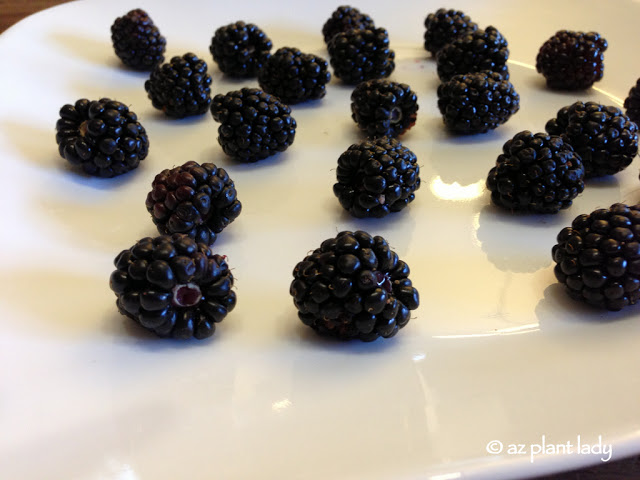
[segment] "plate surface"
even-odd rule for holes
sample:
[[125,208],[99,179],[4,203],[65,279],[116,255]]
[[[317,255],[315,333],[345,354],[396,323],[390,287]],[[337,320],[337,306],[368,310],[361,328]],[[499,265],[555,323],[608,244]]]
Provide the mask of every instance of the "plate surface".
[[[323,101],[292,107],[299,126],[295,142],[287,152],[252,165],[238,164],[224,155],[217,142],[217,125],[209,115],[182,121],[169,120],[153,109],[142,86],[147,75],[123,69],[112,51],[109,28],[114,19],[132,8],[130,1],[72,2],[29,17],[0,36],[0,52],[5,74],[0,77],[0,151],[4,179],[1,190],[0,386],[0,470],[5,478],[126,479],[224,478],[391,479],[514,478],[599,463],[608,453],[530,455],[534,444],[610,444],[613,459],[640,452],[640,391],[637,308],[612,314],[589,309],[569,300],[554,278],[550,251],[558,231],[578,215],[617,202],[640,203],[637,161],[613,178],[590,182],[571,208],[553,216],[510,215],[490,206],[484,181],[504,142],[521,130],[541,131],[558,109],[579,99],[619,105],[640,74],[635,47],[640,41],[638,1],[459,1],[456,5],[482,26],[495,25],[509,40],[511,80],[521,96],[521,109],[508,123],[488,134],[458,138],[445,133],[437,108],[435,63],[422,48],[424,16],[442,6],[433,2],[362,2],[358,7],[387,29],[398,60],[392,79],[410,84],[419,96],[418,123],[401,139],[420,159],[422,184],[409,208],[382,220],[357,220],[344,213],[332,193],[337,157],[361,136],[350,117],[350,88],[334,78]],[[224,165],[236,183],[244,212],[220,236],[213,249],[227,256],[235,274],[238,303],[210,340],[183,342],[155,339],[118,314],[108,280],[116,253],[143,237],[157,234],[143,203],[155,173],[190,160]],[[288,290],[294,265],[324,240],[345,229],[363,229],[383,236],[409,265],[422,302],[409,324],[395,338],[366,344],[326,342],[300,324]],[[207,51],[215,28],[240,19],[258,24],[271,38],[275,47],[292,46],[327,57],[320,30],[337,5],[311,1],[237,2],[185,0],[180,3],[140,1],[168,40],[167,58],[192,51],[209,63],[215,94],[258,83],[223,78]],[[69,169],[57,153],[54,130],[60,106],[80,99],[107,96],[125,102],[136,112],[150,135],[150,155],[136,171],[112,180],[90,179]],[[609,41],[604,79],[593,89],[576,93],[550,92],[532,66],[539,46],[558,29],[598,30]],[[489,455],[486,445],[496,439],[505,447],[500,455]],[[527,454],[508,454],[508,445],[524,445]]]

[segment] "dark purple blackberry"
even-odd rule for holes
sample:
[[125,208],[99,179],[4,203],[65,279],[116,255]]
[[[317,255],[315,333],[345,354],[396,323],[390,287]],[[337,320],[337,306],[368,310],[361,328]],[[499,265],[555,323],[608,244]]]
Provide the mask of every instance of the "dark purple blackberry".
[[395,139],[384,137],[352,145],[338,159],[337,180],[332,189],[343,207],[356,217],[383,217],[392,212],[400,211],[415,199],[415,192],[420,186],[419,166],[415,154]]
[[475,22],[471,21],[470,17],[460,10],[440,8],[436,12],[428,14],[425,20],[424,25],[426,29],[424,36],[424,48],[435,56],[440,49],[462,34],[466,34],[477,30],[478,26]]
[[130,10],[125,16],[117,18],[111,26],[111,39],[116,54],[124,64],[134,69],[151,71],[157,64],[164,62],[164,56],[166,41],[145,10],[139,9]]
[[505,123],[514,114],[519,110],[520,98],[511,83],[495,72],[479,72],[461,75],[456,75],[449,80],[439,85],[437,92],[438,98],[438,107],[442,115],[445,126],[452,132],[466,134],[485,133]]
[[380,28],[368,28],[357,30],[351,30],[336,34],[331,40],[328,46],[330,58],[330,63],[334,71],[334,75],[339,78],[345,83],[355,85],[363,81],[376,78],[386,78],[392,73],[395,67],[395,52],[389,48],[389,39],[387,30]]
[[336,34],[345,32],[350,30],[369,29],[375,28],[374,22],[371,17],[361,12],[356,8],[349,6],[340,6],[332,13],[331,17],[327,20],[323,26],[322,31],[325,43],[328,45],[330,41]]
[[419,307],[419,295],[409,278],[410,269],[389,246],[386,240],[378,235],[374,237],[363,231],[343,231],[334,238],[327,239],[316,249],[297,264],[293,272],[294,279],[290,288],[300,320],[320,334],[338,338],[342,340],[358,339],[371,342],[379,337],[391,338],[410,321],[410,311]]
[[549,120],[545,127],[546,131],[553,135],[563,135],[582,159],[585,168],[586,178],[599,177],[618,173],[630,165],[638,151],[638,127],[619,108],[612,106],[605,106],[595,102],[585,102],[578,101],[559,110],[556,118]]
[[218,130],[218,140],[224,152],[242,162],[254,162],[286,150],[294,142],[296,129],[296,121],[291,115],[291,110],[289,106],[281,102],[274,96],[255,88],[244,88],[240,90],[214,96],[211,109],[214,120],[221,124]]
[[640,124],[640,77],[634,86],[630,90],[628,95],[624,102],[624,107],[626,110],[626,114],[631,120],[637,124]]
[[510,77],[506,63],[509,56],[508,42],[495,27],[489,26],[485,30],[480,29],[463,33],[441,48],[436,55],[437,67],[437,72],[441,81],[447,81],[455,75],[483,71],[492,71],[500,74],[506,81]]
[[564,285],[569,296],[595,306],[615,311],[636,303],[640,298],[640,205],[628,206],[617,202],[609,208],[598,209],[589,214],[580,215],[574,219],[571,226],[562,229],[557,236],[557,243],[552,249],[552,257],[556,264],[554,271],[557,280]]
[[216,234],[219,233],[238,217],[242,207],[237,195],[234,183],[225,170],[211,163],[200,164],[190,161],[181,166],[164,170],[156,176],[152,184],[152,190],[147,194],[146,207],[161,234],[183,233],[195,238],[197,242],[212,245],[216,239]]
[[182,57],[178,56],[173,57],[170,62],[156,67],[151,74],[150,78],[145,82],[145,89],[154,107],[163,111],[168,117],[181,118],[205,114],[211,104],[211,89],[212,77],[207,73],[208,67],[206,62],[200,59],[194,53],[186,53]]
[[61,108],[56,126],[56,138],[60,155],[73,165],[81,167],[87,174],[102,177],[113,177],[135,169],[148,154],[149,142],[145,129],[138,121],[137,115],[121,102],[104,98],[97,101],[82,99],[76,101],[74,105],[66,104]]
[[116,270],[110,275],[110,286],[117,297],[116,304],[120,313],[130,318],[146,329],[160,336],[182,339],[196,338],[203,339],[213,335],[217,323],[222,321],[236,305],[236,293],[232,290],[234,279],[224,255],[214,254],[208,246],[182,234],[150,238],[143,238],[129,249],[121,252],[114,260]]
[[522,131],[504,144],[502,154],[498,156],[496,164],[489,172],[486,184],[494,204],[511,211],[527,211],[535,213],[556,213],[571,206],[572,202],[584,189],[584,168],[580,157],[562,137],[539,133],[534,134],[529,131]]
[[604,68],[603,61],[604,57],[603,53],[607,48],[607,41],[597,33],[593,32],[584,33],[565,30],[561,30],[551,37],[542,45],[536,58],[536,68],[545,78],[549,87],[555,89],[565,89],[572,90],[589,88],[597,81],[601,80]]
[[308,100],[315,100],[324,97],[326,92],[325,85],[330,81],[331,75],[328,69],[328,64],[326,60],[316,55],[302,53],[299,49],[284,47],[279,49],[265,61],[264,66],[258,73],[259,86],[266,92],[276,96],[283,102],[290,104],[299,103]]
[[381,79],[374,79],[360,83],[353,91],[351,97],[351,105],[352,117],[359,127],[371,138],[386,136],[395,137],[402,135],[415,124],[418,110],[417,96],[408,85]]
[[211,39],[210,51],[219,68],[224,74],[234,77],[255,77],[271,54],[272,42],[268,37],[257,25],[238,21],[218,28]]

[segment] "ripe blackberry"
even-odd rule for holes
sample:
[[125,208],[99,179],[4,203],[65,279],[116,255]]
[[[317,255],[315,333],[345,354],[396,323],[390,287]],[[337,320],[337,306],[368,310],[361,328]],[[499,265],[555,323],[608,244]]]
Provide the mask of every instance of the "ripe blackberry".
[[375,28],[374,22],[369,15],[362,13],[356,8],[349,6],[340,6],[332,13],[331,17],[327,20],[323,26],[322,31],[325,43],[328,45],[330,41],[336,34],[345,32],[350,30],[367,29],[371,29]]
[[149,142],[145,129],[138,121],[137,115],[121,102],[105,98],[95,101],[80,98],[74,105],[66,104],[59,110],[60,117],[56,124],[56,138],[60,155],[73,165],[80,166],[87,174],[102,177],[113,177],[135,169],[148,154]]
[[210,245],[216,240],[216,236],[240,214],[242,206],[238,199],[234,183],[225,170],[211,163],[200,164],[190,161],[181,166],[164,170],[156,176],[152,184],[152,190],[147,194],[146,207],[161,234],[185,233],[198,242]]
[[251,23],[247,24],[243,20],[217,28],[211,41],[210,51],[219,68],[224,74],[235,77],[255,77],[269,56],[272,48],[272,43],[268,36],[257,26]]
[[351,105],[352,117],[359,127],[371,138],[386,136],[395,137],[403,134],[415,124],[418,110],[417,96],[408,85],[380,79],[374,79],[360,83],[353,91],[351,97]]
[[330,81],[331,75],[328,69],[328,64],[326,60],[316,55],[302,53],[299,49],[284,47],[279,49],[270,57],[266,61],[263,68],[259,71],[258,76],[259,85],[265,92],[275,95],[283,102],[290,104],[298,103],[307,100],[315,100],[324,97],[326,92],[325,85]]
[[562,228],[557,237],[557,243],[552,249],[552,257],[556,264],[554,271],[557,280],[564,285],[569,296],[595,306],[615,311],[636,303],[640,298],[640,205],[628,206],[617,202],[609,208],[598,209],[589,214],[578,215],[569,227]]
[[294,141],[297,123],[291,115],[291,110],[289,106],[281,102],[274,96],[255,88],[243,88],[240,90],[214,96],[211,109],[214,120],[221,124],[218,130],[218,140],[224,152],[242,162],[254,162],[286,150]]
[[529,131],[522,131],[504,144],[502,154],[498,156],[496,164],[489,172],[486,184],[494,204],[511,211],[528,211],[536,213],[556,213],[571,206],[572,202],[584,189],[584,168],[580,157],[562,137],[539,133],[534,134]]
[[489,26],[485,30],[480,29],[463,33],[440,49],[436,56],[438,75],[441,81],[447,81],[455,75],[483,71],[492,71],[500,74],[506,81],[510,77],[506,63],[509,56],[508,42],[495,27]]
[[624,107],[626,110],[626,114],[631,120],[637,124],[640,124],[640,77],[634,86],[630,90],[628,95],[624,103]]
[[328,46],[330,58],[330,63],[334,71],[334,75],[339,78],[345,83],[355,85],[363,81],[376,78],[387,78],[395,68],[395,52],[389,48],[389,39],[387,30],[380,28],[367,28],[358,30],[351,30],[336,34],[331,40]]
[[589,88],[597,81],[601,80],[604,68],[603,61],[604,57],[603,53],[607,48],[607,41],[597,33],[593,32],[584,33],[565,30],[561,30],[551,37],[542,45],[536,58],[536,70],[544,76],[549,87],[555,89],[567,89],[572,90]]
[[141,9],[135,9],[130,11],[124,16],[117,18],[111,26],[111,39],[116,54],[125,65],[138,70],[151,70],[158,64],[163,63],[166,44],[166,39],[162,36],[147,12]]
[[410,311],[419,307],[419,295],[409,278],[410,269],[389,246],[386,240],[378,235],[374,237],[363,231],[343,231],[334,238],[328,239],[296,265],[290,289],[300,320],[320,334],[335,337],[342,340],[358,339],[371,342],[379,337],[391,338],[410,321]]
[[415,192],[420,186],[419,168],[415,154],[395,139],[384,137],[351,145],[338,159],[337,180],[333,187],[334,194],[339,200],[341,205],[355,217],[383,217],[392,212],[400,211],[415,199]]
[[445,126],[451,131],[464,134],[483,133],[496,128],[504,123],[519,110],[520,98],[511,83],[495,72],[479,72],[456,75],[449,80],[439,85],[437,92],[438,98],[438,107],[442,115]]
[[428,14],[425,20],[424,25],[426,29],[424,36],[424,48],[435,56],[440,49],[462,34],[466,34],[477,30],[478,26],[475,22],[471,21],[470,17],[460,10],[440,8],[436,12]]
[[585,102],[578,101],[559,110],[556,118],[551,119],[546,123],[545,130],[552,135],[564,135],[581,158],[585,167],[586,178],[598,177],[608,175],[612,175],[623,170],[632,162],[638,151],[638,127],[619,108],[612,106],[605,106],[595,102]]
[[143,238],[130,248],[121,252],[114,260],[116,270],[110,275],[110,287],[117,297],[116,304],[120,313],[132,319],[138,324],[162,337],[185,339],[193,338],[202,339],[212,336],[218,322],[223,320],[236,305],[236,294],[232,289],[234,281],[225,257],[212,252],[208,246],[182,234]]

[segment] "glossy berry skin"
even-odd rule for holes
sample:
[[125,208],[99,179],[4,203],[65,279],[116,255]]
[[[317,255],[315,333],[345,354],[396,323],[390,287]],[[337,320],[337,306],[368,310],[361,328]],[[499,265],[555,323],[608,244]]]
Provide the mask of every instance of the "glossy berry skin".
[[460,10],[440,8],[435,12],[429,14],[425,19],[424,25],[426,30],[424,36],[424,48],[433,55],[435,56],[440,49],[457,38],[458,36],[476,31],[478,27],[476,23],[472,21],[470,17]]
[[639,125],[640,121],[640,77],[634,86],[630,90],[628,95],[624,102],[624,106],[626,115],[634,122]]
[[291,115],[291,110],[289,106],[283,103],[276,97],[256,88],[242,88],[241,90],[215,95],[210,109],[214,119],[221,124],[218,129],[218,141],[225,153],[241,162],[255,162],[284,151],[294,142],[297,124],[295,120]]
[[573,298],[607,310],[616,311],[638,302],[640,298],[640,205],[630,206],[618,203],[608,208],[597,209],[590,214],[584,214],[575,218],[570,227],[562,228],[557,237],[557,244],[552,247],[552,256],[555,263],[554,273],[558,281],[566,286],[567,293]]
[[322,33],[326,44],[328,45],[330,41],[336,34],[345,32],[351,30],[355,30],[371,28],[375,28],[374,22],[369,15],[362,13],[356,8],[349,6],[339,6],[326,21],[322,29]]
[[351,105],[352,117],[358,126],[370,138],[386,136],[395,137],[402,135],[415,124],[418,110],[417,95],[408,85],[381,79],[375,79],[359,83],[351,94]]
[[342,231],[334,238],[328,239],[296,265],[290,289],[300,320],[319,334],[343,340],[359,339],[363,341],[372,341],[380,337],[388,338],[393,336],[410,321],[410,312],[419,307],[419,295],[409,278],[410,269],[389,246],[386,240],[379,236],[373,236],[363,231]]
[[511,83],[495,72],[479,72],[462,75],[456,75],[449,80],[440,84],[437,90],[438,102],[438,107],[443,117],[444,124],[449,131],[460,134],[466,134],[485,133],[507,122],[520,108],[520,97]]
[[236,305],[236,295],[232,288],[235,281],[224,256],[214,254],[208,246],[182,234],[175,234],[171,236],[148,237],[140,240],[130,248],[122,251],[114,260],[116,270],[110,275],[110,287],[117,297],[116,304],[120,313],[132,319],[138,324],[161,337],[184,339],[192,338],[203,339],[213,335],[217,323],[221,322]]
[[623,170],[630,165],[638,152],[638,126],[633,122],[617,107],[603,105],[596,102],[584,102],[578,101],[559,110],[556,118],[550,119],[545,126],[546,131],[553,135],[563,135],[582,159],[585,168],[586,178],[600,177],[615,174]]
[[225,74],[232,77],[255,77],[271,54],[272,43],[268,36],[257,26],[251,23],[246,24],[243,20],[220,27],[215,31],[211,41],[210,51],[219,69]]
[[192,53],[187,53],[182,56],[175,56],[167,63],[158,66],[154,69],[149,78],[145,83],[145,89],[154,107],[162,111],[169,117],[178,118],[201,115],[208,111],[211,101],[211,88],[212,78],[207,72],[208,68],[207,64]]
[[561,30],[548,39],[541,47],[536,58],[536,70],[545,77],[548,87],[553,89],[576,90],[589,88],[596,82],[602,79],[604,71],[604,53],[608,46],[607,41],[595,32],[580,32]]
[[539,133],[534,134],[528,130],[517,134],[503,145],[503,152],[497,159],[496,164],[489,172],[486,184],[494,204],[510,211],[526,211],[534,213],[556,213],[571,206],[572,202],[584,189],[584,168],[580,157],[562,137]]
[[260,86],[264,91],[277,97],[286,104],[294,104],[310,100],[322,99],[326,93],[326,84],[331,80],[331,75],[328,69],[328,61],[316,55],[302,53],[299,49],[284,47],[279,49],[267,59],[263,67],[258,74],[258,81]]
[[213,244],[217,235],[240,215],[242,206],[238,199],[234,183],[225,170],[211,163],[200,164],[190,161],[181,166],[164,170],[156,176],[152,184],[152,190],[147,194],[146,207],[161,234],[183,233],[195,238],[197,242],[209,245]]
[[390,213],[400,211],[415,199],[415,192],[420,186],[419,166],[415,154],[395,139],[383,137],[373,140],[351,145],[339,158],[336,172],[337,180],[333,187],[334,194],[339,200],[341,205],[355,217],[384,217]]
[[125,15],[116,19],[111,27],[111,38],[115,53],[125,65],[137,70],[150,71],[158,64],[163,63],[166,44],[166,39],[162,36],[147,12],[141,9],[135,9],[130,11]]
[[117,176],[137,168],[140,162],[146,158],[149,148],[149,140],[145,129],[139,122],[136,114],[121,102],[106,98],[95,101],[80,98],[74,105],[66,104],[60,109],[59,118],[56,124],[56,141],[58,145],[60,156],[89,175],[107,178]]

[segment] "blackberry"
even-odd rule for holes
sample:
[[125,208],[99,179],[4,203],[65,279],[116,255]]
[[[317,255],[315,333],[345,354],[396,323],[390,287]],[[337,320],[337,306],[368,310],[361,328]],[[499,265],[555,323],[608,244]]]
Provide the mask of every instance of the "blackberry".
[[415,124],[418,110],[417,96],[408,85],[380,79],[374,79],[360,83],[353,91],[351,97],[351,104],[352,118],[363,131],[371,138],[385,136],[395,137],[403,134]]
[[552,256],[555,263],[554,273],[558,281],[565,285],[568,296],[595,306],[615,311],[636,303],[640,298],[640,205],[629,206],[621,203],[617,203],[608,208],[597,209],[590,214],[580,215],[574,219],[570,227],[562,228],[557,237],[557,244],[552,247]]
[[425,20],[424,25],[426,29],[424,36],[424,48],[433,55],[435,56],[440,49],[462,34],[466,34],[477,30],[478,26],[475,22],[471,21],[470,17],[460,10],[440,8],[436,12],[428,14]]
[[572,205],[572,200],[584,191],[584,168],[580,157],[562,137],[539,133],[534,134],[529,131],[522,131],[504,144],[502,154],[498,156],[496,164],[489,172],[486,184],[494,204],[512,211],[528,211],[536,213],[555,213]]
[[628,95],[624,102],[624,107],[626,110],[626,114],[631,120],[637,124],[640,123],[640,77],[634,86],[630,90]]
[[187,53],[182,56],[174,56],[169,62],[155,68],[150,77],[145,83],[145,88],[152,103],[155,108],[161,110],[169,117],[180,118],[204,114],[209,108],[211,101],[211,89],[212,77],[207,73],[208,67],[206,62],[200,59],[194,53]]
[[130,11],[124,16],[117,18],[111,26],[111,37],[115,53],[125,65],[138,70],[151,70],[158,64],[163,63],[166,44],[166,39],[162,36],[147,12],[141,9],[135,9]]
[[259,85],[265,92],[275,95],[283,102],[290,104],[298,103],[307,100],[316,100],[324,97],[326,92],[325,85],[330,81],[331,75],[328,69],[328,64],[326,60],[316,55],[302,53],[299,49],[284,47],[279,49],[270,57],[266,61],[263,68],[259,71],[258,76]]
[[160,336],[182,339],[196,338],[203,339],[213,335],[217,323],[223,320],[236,305],[236,294],[232,289],[235,280],[224,256],[214,254],[208,246],[182,234],[175,234],[171,236],[148,237],[140,240],[130,248],[121,252],[114,260],[116,270],[110,275],[110,287],[117,297],[116,304],[120,313],[130,318],[146,329]]
[[483,133],[496,128],[508,121],[510,117],[518,111],[520,106],[520,97],[511,83],[495,72],[479,72],[475,73],[456,75],[449,80],[439,85],[437,92],[438,98],[438,107],[442,115],[445,126],[453,132],[466,134]]
[[536,58],[536,70],[544,76],[549,87],[553,89],[565,89],[572,90],[589,88],[597,81],[602,79],[604,67],[603,61],[604,57],[603,53],[607,48],[607,41],[597,33],[593,32],[584,33],[565,30],[561,30],[547,40],[541,47]]
[[107,98],[94,101],[79,99],[74,105],[66,104],[60,109],[59,118],[56,124],[56,138],[60,155],[73,165],[81,167],[87,174],[100,177],[113,177],[135,169],[148,154],[149,142],[145,129],[139,122],[136,114],[121,102]]
[[451,42],[441,48],[436,55],[437,67],[437,72],[441,81],[447,81],[455,75],[483,71],[492,71],[500,74],[506,81],[510,77],[506,63],[509,56],[508,42],[495,27],[490,26],[483,30],[468,31],[460,35]]
[[286,150],[294,141],[296,129],[296,121],[291,115],[291,110],[289,106],[281,102],[274,96],[255,88],[244,88],[240,90],[214,96],[211,109],[214,120],[221,123],[218,130],[218,141],[225,153],[243,162],[254,162]]
[[564,135],[577,153],[581,156],[585,168],[586,178],[598,177],[615,174],[623,170],[632,162],[638,151],[638,127],[619,108],[612,106],[605,106],[596,102],[585,102],[578,101],[559,110],[556,118],[551,119],[546,123],[545,130],[552,135]]
[[334,194],[339,200],[341,205],[355,217],[383,217],[392,212],[400,211],[415,199],[415,192],[420,186],[419,168],[415,154],[395,139],[384,137],[352,145],[338,158],[337,181],[333,187]]
[[339,78],[345,83],[355,85],[363,81],[376,78],[387,78],[395,68],[395,52],[389,48],[389,39],[387,30],[380,28],[365,28],[367,29],[351,30],[336,34],[331,40],[328,46],[330,58],[330,63],[334,71],[334,75]]
[[152,190],[147,194],[146,207],[161,234],[185,233],[198,242],[210,245],[216,240],[216,236],[240,214],[242,206],[238,199],[234,183],[225,170],[211,163],[200,164],[190,161],[181,166],[164,170],[156,176],[152,184]]
[[269,58],[272,47],[272,43],[268,36],[256,25],[239,21],[217,28],[211,41],[210,51],[219,68],[224,74],[234,77],[255,77],[265,62]]
[[328,239],[296,265],[290,289],[300,320],[320,334],[338,338],[342,340],[358,339],[371,342],[379,337],[392,337],[410,321],[410,311],[419,307],[419,295],[409,278],[410,269],[389,246],[386,240],[380,236],[373,236],[363,231],[343,231],[334,238]]
[[375,28],[374,22],[369,15],[362,13],[356,8],[349,6],[340,6],[332,13],[331,17],[327,20],[323,26],[322,31],[325,43],[328,45],[331,40],[336,34],[345,32],[351,30],[370,29]]

